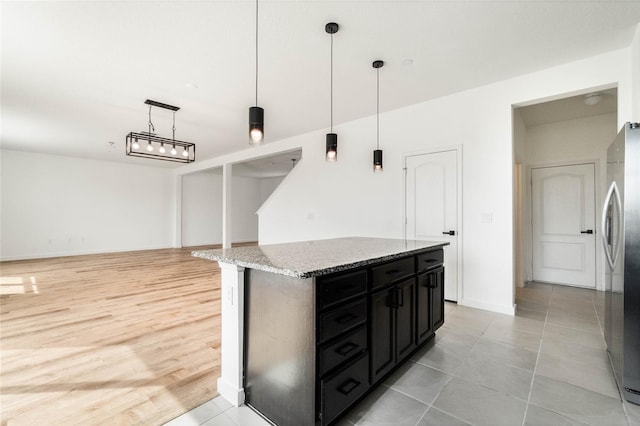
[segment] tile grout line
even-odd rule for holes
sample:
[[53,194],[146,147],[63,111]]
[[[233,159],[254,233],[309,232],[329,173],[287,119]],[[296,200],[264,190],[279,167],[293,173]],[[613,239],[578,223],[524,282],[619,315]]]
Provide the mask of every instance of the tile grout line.
[[526,403],[524,415],[523,414],[522,426],[524,426],[526,419],[529,407],[537,370],[543,342],[546,327],[549,314],[549,310],[553,293],[556,287],[552,285],[552,289],[547,306],[544,324],[536,358],[536,362],[534,368],[531,382],[529,392]]
[[431,405],[427,405],[426,410],[424,412],[415,424],[414,426],[418,426],[421,421],[426,415],[427,413],[432,407]]
[[[428,406],[427,410],[423,414],[416,424],[417,426],[427,413],[432,408],[460,421],[466,424],[472,425],[465,420],[449,412],[434,406],[433,405],[442,392],[454,378],[461,379],[455,375],[455,373],[449,373],[431,366],[425,365],[412,360],[411,362],[439,371],[449,376],[450,376],[448,381],[436,395]],[[481,334],[475,341],[473,345],[465,356],[466,358],[480,340],[486,329]],[[464,362],[464,358],[461,358],[461,364],[454,370],[458,371],[461,367]],[[487,329],[492,324],[495,319],[492,319]],[[411,396],[404,394],[410,398]],[[398,391],[403,394],[402,392]]]

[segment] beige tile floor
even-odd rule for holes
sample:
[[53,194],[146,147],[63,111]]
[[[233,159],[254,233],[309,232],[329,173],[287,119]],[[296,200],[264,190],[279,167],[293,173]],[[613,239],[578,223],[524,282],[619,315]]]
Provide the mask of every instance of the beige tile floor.
[[[446,305],[445,324],[438,332],[434,343],[424,348],[339,421],[340,426],[359,425],[549,425],[640,426],[640,406],[624,403],[620,400],[609,362],[601,329],[604,307],[603,293],[590,290],[529,282],[526,287],[517,289],[518,314],[513,317],[451,304]],[[255,426],[269,424],[248,407],[233,407],[219,397],[169,422],[169,426],[206,425]]]

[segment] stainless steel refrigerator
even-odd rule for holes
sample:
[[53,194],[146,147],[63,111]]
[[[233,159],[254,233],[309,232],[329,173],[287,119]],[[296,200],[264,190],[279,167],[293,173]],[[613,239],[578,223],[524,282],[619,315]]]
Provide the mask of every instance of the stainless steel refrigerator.
[[602,239],[607,266],[606,270],[605,317],[605,338],[621,396],[628,401],[640,405],[640,123],[627,123],[607,150],[607,169],[608,189],[603,208],[602,221]]

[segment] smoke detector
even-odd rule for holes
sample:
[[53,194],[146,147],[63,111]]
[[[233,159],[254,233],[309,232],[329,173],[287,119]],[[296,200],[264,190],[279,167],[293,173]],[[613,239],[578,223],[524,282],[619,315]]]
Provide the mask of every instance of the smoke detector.
[[589,106],[593,106],[599,103],[602,99],[602,95],[599,93],[591,93],[585,95],[583,101],[585,104]]

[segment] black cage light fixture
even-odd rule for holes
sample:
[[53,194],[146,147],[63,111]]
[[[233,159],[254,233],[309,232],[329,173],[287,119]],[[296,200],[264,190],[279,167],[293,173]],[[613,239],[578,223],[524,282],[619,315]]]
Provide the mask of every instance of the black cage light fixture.
[[333,35],[339,31],[339,24],[332,22],[325,25],[325,30],[331,37],[331,49],[330,54],[331,58],[330,67],[330,133],[326,134],[326,161],[334,162],[337,161],[337,134],[333,132]]
[[262,143],[264,138],[264,109],[258,106],[258,0],[256,0],[255,27],[255,106],[249,107],[249,138],[250,144],[256,145]]
[[373,168],[374,172],[382,172],[383,168],[383,152],[379,146],[379,72],[381,67],[383,67],[384,63],[382,60],[375,60],[372,64],[373,68],[376,69],[377,76],[376,81],[376,144],[376,148],[373,152]]
[[[187,163],[195,161],[195,143],[180,141],[175,139],[175,114],[180,108],[176,106],[170,105],[147,99],[144,103],[149,106],[149,111],[148,132],[130,132],[126,137],[126,155],[131,156],[148,158],[169,161]],[[151,110],[153,106],[165,109],[171,110],[173,113],[172,139],[156,136],[154,126],[151,120]]]

